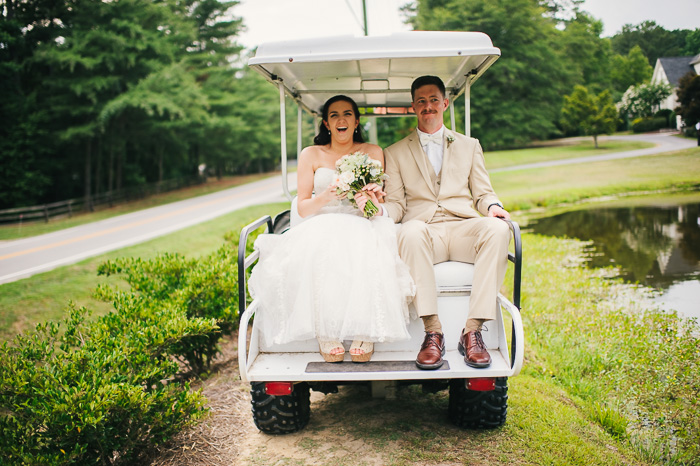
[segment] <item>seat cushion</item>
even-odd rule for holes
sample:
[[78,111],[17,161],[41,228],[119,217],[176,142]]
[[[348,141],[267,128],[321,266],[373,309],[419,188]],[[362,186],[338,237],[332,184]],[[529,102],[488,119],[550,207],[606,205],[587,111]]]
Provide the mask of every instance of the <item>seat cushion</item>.
[[452,261],[434,264],[434,271],[438,288],[451,288],[468,286],[472,285],[474,273],[474,264]]

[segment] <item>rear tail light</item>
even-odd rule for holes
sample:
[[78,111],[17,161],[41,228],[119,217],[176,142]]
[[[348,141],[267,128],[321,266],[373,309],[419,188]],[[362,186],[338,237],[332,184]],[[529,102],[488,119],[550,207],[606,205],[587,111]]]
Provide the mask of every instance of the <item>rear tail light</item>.
[[471,378],[467,379],[466,388],[470,390],[477,391],[491,391],[495,390],[495,378]]
[[268,395],[280,396],[287,395],[291,394],[293,390],[293,382],[269,382],[265,384],[265,393]]

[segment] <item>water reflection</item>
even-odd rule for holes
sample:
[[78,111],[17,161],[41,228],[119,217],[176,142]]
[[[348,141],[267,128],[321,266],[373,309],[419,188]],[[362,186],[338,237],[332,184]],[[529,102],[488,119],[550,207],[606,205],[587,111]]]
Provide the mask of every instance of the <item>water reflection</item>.
[[618,208],[602,208],[569,212],[531,222],[529,228],[538,233],[553,236],[565,236],[593,242],[589,266],[596,267],[615,265],[620,268],[620,276],[629,282],[642,284],[664,290],[664,294],[657,300],[667,309],[673,308],[686,315],[700,317],[700,222],[700,203],[668,207],[641,206]]

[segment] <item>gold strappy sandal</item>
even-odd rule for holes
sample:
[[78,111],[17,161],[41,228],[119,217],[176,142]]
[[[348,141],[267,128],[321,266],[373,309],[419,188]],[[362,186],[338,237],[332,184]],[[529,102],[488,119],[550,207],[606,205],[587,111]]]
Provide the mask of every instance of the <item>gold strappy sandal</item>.
[[[345,351],[343,346],[341,342],[336,341],[322,340],[318,340],[319,345],[320,353],[326,362],[340,362],[344,359]],[[342,351],[333,355],[331,351],[338,348]]]
[[[355,340],[352,344],[350,348],[351,361],[360,363],[365,362],[369,362],[373,354],[374,350],[373,342]],[[353,350],[360,350],[364,352],[357,354],[353,353]]]

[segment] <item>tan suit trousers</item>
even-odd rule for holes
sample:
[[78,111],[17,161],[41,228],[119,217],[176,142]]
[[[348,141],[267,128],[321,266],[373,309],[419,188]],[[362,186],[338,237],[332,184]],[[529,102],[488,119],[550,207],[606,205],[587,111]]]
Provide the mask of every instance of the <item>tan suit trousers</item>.
[[468,318],[490,320],[496,318],[496,297],[503,283],[507,266],[508,247],[511,235],[509,227],[505,221],[492,217],[460,218],[438,211],[430,222],[412,220],[402,224],[398,237],[399,255],[408,266],[417,286],[414,304],[419,316],[437,315],[437,293],[433,265],[447,261],[471,262],[475,267]]

